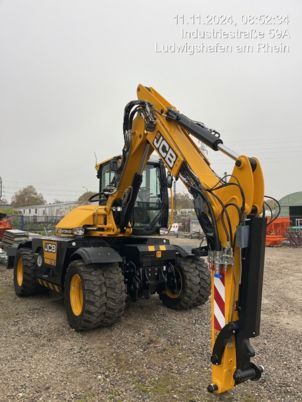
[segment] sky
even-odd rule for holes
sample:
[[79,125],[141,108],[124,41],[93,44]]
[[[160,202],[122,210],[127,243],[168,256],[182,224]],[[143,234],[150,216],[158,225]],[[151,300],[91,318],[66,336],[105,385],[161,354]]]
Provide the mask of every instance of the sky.
[[[98,186],[95,169],[95,154],[98,162],[120,153],[123,145],[122,127],[123,109],[127,102],[136,98],[136,88],[139,83],[153,87],[182,112],[193,119],[201,121],[220,132],[225,145],[239,153],[259,157],[264,171],[266,193],[279,198],[291,192],[302,191],[301,82],[302,58],[301,48],[302,32],[302,4],[300,0],[230,1],[171,0],[147,2],[132,0],[127,1],[67,0],[0,0],[0,174],[3,184],[3,197],[9,201],[14,192],[27,185],[33,184],[48,201],[77,199],[86,189],[97,191]],[[233,162],[218,152],[209,151],[208,156],[217,174],[231,172]]]

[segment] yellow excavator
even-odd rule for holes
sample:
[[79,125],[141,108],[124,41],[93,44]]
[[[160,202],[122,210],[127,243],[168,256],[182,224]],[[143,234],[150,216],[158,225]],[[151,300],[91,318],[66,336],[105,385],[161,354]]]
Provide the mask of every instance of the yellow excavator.
[[[14,253],[10,249],[8,266],[14,269],[14,283],[16,294],[21,297],[47,289],[64,294],[68,320],[72,328],[81,331],[114,323],[123,315],[126,295],[135,299],[157,293],[165,306],[178,310],[193,308],[206,302],[211,293],[212,362],[212,381],[208,388],[209,392],[222,393],[247,380],[258,380],[264,369],[250,360],[255,354],[249,339],[259,335],[264,261],[264,247],[266,223],[264,211],[264,182],[260,162],[255,158],[236,153],[225,146],[219,133],[181,113],[152,88],[140,85],[137,89],[137,99],[128,103],[125,108],[123,125],[124,145],[121,155],[96,166],[101,190],[90,199],[91,203],[75,208],[58,223],[54,237],[34,237],[18,245]],[[157,235],[161,228],[167,226],[169,205],[167,190],[174,179],[180,179],[192,196],[196,214],[207,240],[206,245],[191,249],[170,244],[169,240]],[[221,178],[213,170],[198,141],[234,160],[234,167],[231,174]],[[155,151],[159,160],[152,160],[151,154]]]

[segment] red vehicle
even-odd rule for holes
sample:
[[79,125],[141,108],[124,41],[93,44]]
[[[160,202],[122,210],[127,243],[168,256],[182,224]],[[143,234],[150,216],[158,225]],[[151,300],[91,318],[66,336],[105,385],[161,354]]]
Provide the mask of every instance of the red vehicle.
[[10,220],[8,219],[6,214],[2,213],[0,213],[0,240],[2,240],[3,235],[6,230],[12,229],[12,226]]
[[280,217],[276,219],[271,224],[267,226],[266,239],[266,246],[279,246],[286,238],[285,236],[288,230],[290,225],[290,221],[289,217]]

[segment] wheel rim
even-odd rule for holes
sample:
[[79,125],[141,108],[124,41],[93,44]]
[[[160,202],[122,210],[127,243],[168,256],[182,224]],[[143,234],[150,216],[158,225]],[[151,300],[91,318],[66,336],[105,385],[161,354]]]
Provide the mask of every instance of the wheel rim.
[[82,312],[83,308],[83,289],[82,282],[81,278],[79,274],[74,274],[71,279],[70,284],[70,303],[72,311],[75,316],[79,316]]
[[17,264],[16,277],[18,286],[21,287],[23,283],[24,271],[23,262],[22,257],[19,257]]
[[177,289],[173,289],[167,288],[164,293],[170,298],[172,299],[176,299],[181,295],[183,288],[183,279],[180,270],[176,267],[175,266],[175,270],[177,285]]

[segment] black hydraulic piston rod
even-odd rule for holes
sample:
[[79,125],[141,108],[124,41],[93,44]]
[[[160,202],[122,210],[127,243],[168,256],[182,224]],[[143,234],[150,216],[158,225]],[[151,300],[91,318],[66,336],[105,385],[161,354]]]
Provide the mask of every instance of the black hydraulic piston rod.
[[237,160],[239,155],[222,144],[224,143],[217,132],[208,128],[203,124],[195,121],[180,113],[172,109],[168,109],[166,116],[167,120],[172,120],[184,128],[192,134],[196,138],[217,152],[219,150],[224,153],[232,159]]

